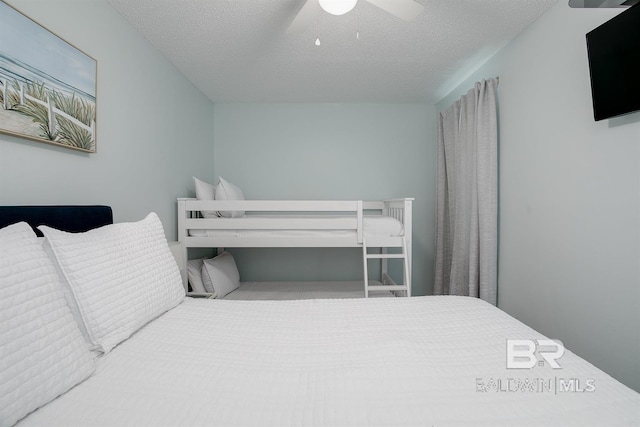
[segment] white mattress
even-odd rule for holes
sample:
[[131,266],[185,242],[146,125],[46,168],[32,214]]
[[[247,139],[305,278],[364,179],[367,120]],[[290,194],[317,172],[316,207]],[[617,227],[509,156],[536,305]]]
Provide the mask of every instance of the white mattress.
[[[228,294],[223,298],[229,300],[290,300],[313,299],[325,299],[364,298],[364,286],[363,281],[310,281],[298,282],[286,281],[284,282],[242,282],[239,288]],[[369,295],[370,298],[385,297],[395,297],[390,291],[372,291]]]
[[[231,229],[225,229],[215,230],[213,229],[201,230],[194,229],[189,231],[189,235],[193,237],[308,237],[344,237],[355,236],[355,230],[326,229],[277,230]],[[400,236],[404,233],[404,228],[402,223],[394,218],[378,215],[365,215],[363,218],[363,233],[365,238],[376,237],[395,237]],[[302,216],[284,216],[274,215],[268,216],[252,215],[241,218],[256,219],[266,219],[270,218],[287,219],[303,218],[310,219],[314,218],[320,220],[325,223],[340,221],[350,217],[336,215],[314,216],[310,215]]]
[[[531,370],[517,371],[505,369],[505,339],[535,339],[543,336],[485,302],[467,297],[418,297],[343,300],[245,301],[187,299],[182,304],[156,319],[100,360],[94,376],[20,422],[19,426],[305,426],[409,425],[416,426],[498,426],[639,425],[640,395],[568,351],[560,360],[562,370],[537,366]],[[583,382],[595,380],[594,392],[477,391],[479,380],[574,378]]]

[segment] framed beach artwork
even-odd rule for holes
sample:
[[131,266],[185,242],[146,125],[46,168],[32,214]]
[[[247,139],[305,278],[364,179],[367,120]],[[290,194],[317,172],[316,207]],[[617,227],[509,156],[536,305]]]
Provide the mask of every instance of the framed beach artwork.
[[96,151],[96,111],[97,61],[10,6],[0,0],[0,132],[85,152],[92,153]]

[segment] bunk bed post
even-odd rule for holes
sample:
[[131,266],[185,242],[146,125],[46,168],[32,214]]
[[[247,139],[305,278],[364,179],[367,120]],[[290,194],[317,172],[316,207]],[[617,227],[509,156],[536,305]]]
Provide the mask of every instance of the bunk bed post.
[[363,239],[363,204],[362,200],[358,200],[357,203],[357,242],[359,244],[364,244]]
[[406,268],[406,278],[409,283],[406,283],[407,289],[407,296],[411,296],[412,286],[411,288],[412,274],[412,204],[413,198],[405,198],[404,200],[403,219],[405,239]]
[[363,239],[362,245],[363,251],[364,278],[364,292],[365,298],[369,298],[368,270],[368,260],[367,253],[368,255],[366,243]]
[[184,263],[184,268],[180,271],[182,278],[184,288],[185,286],[185,291],[188,291],[188,278],[187,274],[188,252],[185,239],[186,235],[186,219],[187,215],[186,206],[186,199],[182,198],[178,198],[178,210],[177,214],[178,226],[178,241],[181,246],[181,251]]
[[[380,263],[380,277],[383,284],[385,283],[385,275],[388,274],[388,262],[387,258],[381,258]],[[382,216],[391,216],[390,202],[385,200],[383,203]],[[383,247],[379,250],[383,255],[388,253],[388,247]]]

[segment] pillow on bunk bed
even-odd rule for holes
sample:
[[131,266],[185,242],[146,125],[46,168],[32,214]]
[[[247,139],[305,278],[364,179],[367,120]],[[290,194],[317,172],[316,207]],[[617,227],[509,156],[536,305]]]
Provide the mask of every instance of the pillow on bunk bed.
[[42,243],[25,221],[0,229],[0,343],[0,425],[12,425],[28,414],[64,393],[91,375],[94,370],[94,360],[66,303],[59,277],[53,264],[42,248]]
[[203,262],[204,258],[189,260],[187,264],[187,268],[188,280],[191,285],[192,291],[196,293],[203,293],[207,292],[204,286],[202,279],[202,270]]
[[137,222],[113,224],[81,233],[69,233],[44,226],[38,227],[46,237],[64,278],[65,285],[69,286],[76,301],[91,342],[101,351],[106,353],[147,323],[180,303],[184,299],[185,294],[179,269],[168,245],[161,222],[155,213],[151,213],[144,219]]
[[[212,185],[195,177],[193,177],[195,187],[196,197],[199,200],[215,200],[215,187]],[[219,216],[217,211],[201,211],[202,218],[216,218]]]
[[217,293],[218,298],[222,298],[240,286],[240,279],[238,270],[234,259],[232,255],[226,251],[221,254],[211,259],[206,259],[203,261],[202,274],[202,281],[207,292],[212,293]]
[[[215,200],[245,200],[244,195],[241,189],[220,177],[219,176],[219,181],[215,188]],[[246,212],[239,210],[237,211],[219,211],[218,213],[220,217],[235,218],[242,217]]]

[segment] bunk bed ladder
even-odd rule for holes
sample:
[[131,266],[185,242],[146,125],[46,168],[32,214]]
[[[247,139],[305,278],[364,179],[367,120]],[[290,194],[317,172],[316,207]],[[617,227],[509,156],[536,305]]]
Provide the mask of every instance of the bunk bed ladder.
[[[369,292],[373,290],[386,291],[390,291],[397,296],[411,296],[411,287],[409,271],[409,263],[407,255],[407,245],[404,236],[402,239],[401,253],[389,253],[384,247],[380,253],[369,253],[365,239],[363,239],[363,253],[365,298],[369,298]],[[399,285],[391,278],[387,272],[387,259],[403,259],[403,284]],[[368,259],[382,259],[381,284],[371,284],[368,277]]]

